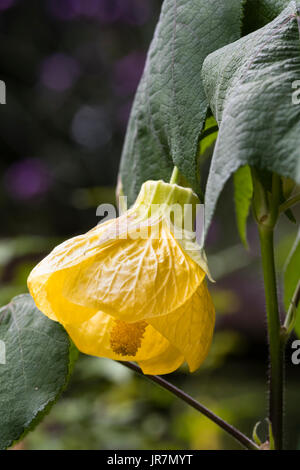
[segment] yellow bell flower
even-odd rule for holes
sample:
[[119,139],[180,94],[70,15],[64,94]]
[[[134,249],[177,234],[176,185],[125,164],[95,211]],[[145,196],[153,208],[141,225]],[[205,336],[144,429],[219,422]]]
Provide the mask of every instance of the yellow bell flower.
[[[191,372],[196,370],[206,357],[212,340],[215,318],[214,307],[204,278],[208,272],[204,254],[195,240],[195,232],[185,229],[184,222],[190,217],[194,218],[196,204],[200,202],[191,189],[158,181],[148,181],[143,185],[134,206],[118,218],[98,225],[87,233],[68,240],[57,247],[33,269],[28,279],[28,286],[38,308],[47,316],[63,325],[80,351],[87,354],[119,360],[137,362],[145,374],[165,374],[174,371],[186,360]],[[182,209],[183,217],[178,209]]]

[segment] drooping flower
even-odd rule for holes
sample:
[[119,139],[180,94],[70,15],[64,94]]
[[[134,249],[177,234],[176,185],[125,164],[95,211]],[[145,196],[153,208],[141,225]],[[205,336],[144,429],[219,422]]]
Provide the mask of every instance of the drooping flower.
[[87,233],[68,240],[57,247],[33,269],[28,279],[28,286],[38,308],[48,317],[62,323],[79,350],[87,354],[119,360],[138,362],[145,374],[165,374],[174,371],[186,360],[192,373],[199,367],[207,355],[212,339],[215,317],[214,307],[204,278],[208,272],[204,254],[195,239],[195,233],[184,225],[185,221],[194,217],[198,198],[190,189],[158,181],[149,181],[144,184],[134,205],[120,217],[98,225]]

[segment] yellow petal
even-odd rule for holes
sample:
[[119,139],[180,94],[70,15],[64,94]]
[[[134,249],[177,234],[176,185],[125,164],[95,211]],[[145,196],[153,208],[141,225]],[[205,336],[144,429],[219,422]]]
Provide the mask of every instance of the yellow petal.
[[66,271],[59,272],[60,280],[60,287],[58,284],[58,280],[53,275],[45,274],[30,277],[28,280],[28,287],[38,309],[51,319],[63,323],[62,318],[69,318],[75,321],[80,322],[84,319],[90,318],[97,313],[97,309],[92,309],[88,308],[83,305],[75,304],[69,301],[61,295],[60,290],[63,285],[67,275]]
[[184,230],[180,239],[177,239],[178,242],[183,249],[185,253],[193,259],[201,268],[206,274],[211,282],[215,282],[212,277],[209,269],[206,254],[203,247],[200,246],[197,242],[195,233]]
[[180,367],[184,361],[184,356],[178,352],[179,351],[170,344],[168,348],[162,353],[150,359],[137,361],[142,370],[144,374],[151,375],[162,375],[172,373]]
[[[158,367],[165,368],[169,365],[171,367],[178,363],[178,357],[181,356],[181,363],[183,358],[174,347],[170,345],[169,341],[165,338],[150,325],[146,324],[141,328],[137,325],[136,331],[132,331],[135,327],[135,324],[127,324],[131,331],[125,332],[123,323],[101,312],[99,312],[87,321],[80,324],[64,325],[67,331],[79,350],[86,354],[118,360],[141,362],[149,369],[152,360],[154,366],[156,363],[156,371]],[[132,355],[126,354],[126,348],[128,352],[131,348]],[[119,328],[119,336],[115,330]],[[123,348],[118,348],[118,344]],[[118,354],[119,349],[122,352]]]
[[[120,217],[119,219],[111,220],[95,227],[87,233],[67,240],[59,245],[32,270],[27,280],[28,288],[38,308],[51,319],[57,321],[61,320],[60,311],[66,312],[61,318],[73,318],[75,321],[80,322],[94,315],[98,309],[89,309],[82,303],[76,304],[65,298],[61,293],[62,288],[64,284],[64,280],[68,274],[68,269],[70,269],[86,256],[87,252],[91,257],[91,251],[98,247],[100,243],[104,244],[111,238],[112,232],[116,231],[116,224],[121,233],[124,224],[124,217]],[[53,275],[59,273],[61,285],[57,285],[57,278]]]
[[214,329],[215,319],[215,311],[213,303],[205,281],[204,281],[192,297],[182,307],[167,315],[148,319],[149,323],[166,338],[167,338],[174,347],[183,354],[189,366],[191,372],[195,371],[201,364],[207,356],[211,343]]
[[[152,317],[168,314],[181,306],[191,297],[203,280],[205,274],[198,264],[185,253],[163,220],[154,220],[149,237],[142,232],[148,228],[139,223],[130,212],[124,217],[106,223],[104,228],[98,227],[84,235],[68,241],[56,249],[35,268],[29,278],[28,285],[38,307],[43,313],[64,323],[78,323],[87,320],[99,310],[127,322],[135,322]],[[114,233],[116,225],[128,223],[130,235],[126,238],[112,238],[109,233]],[[136,239],[131,238],[137,227],[141,226],[140,236]]]
[[51,318],[63,324],[79,349],[84,353],[113,359],[139,362],[145,374],[165,374],[177,369],[186,358],[191,371],[198,368],[208,352],[214,326],[214,308],[204,280],[205,275],[208,271],[205,255],[195,241],[195,234],[185,230],[181,233],[182,219],[170,206],[175,203],[185,210],[186,203],[192,204],[192,211],[189,215],[192,221],[198,199],[191,190],[160,182],[147,182],[143,187],[135,205],[120,217],[100,225],[85,234],[67,241],[59,246],[32,271],[28,280],[29,289],[39,309]]

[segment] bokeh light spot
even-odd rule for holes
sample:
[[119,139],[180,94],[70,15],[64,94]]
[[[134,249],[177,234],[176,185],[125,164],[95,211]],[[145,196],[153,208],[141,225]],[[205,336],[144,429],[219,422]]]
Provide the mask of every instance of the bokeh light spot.
[[109,125],[107,117],[102,107],[84,105],[78,110],[73,119],[71,129],[73,139],[79,144],[91,150],[94,150],[102,147],[110,141],[112,134],[111,128]]
[[114,71],[114,75],[113,84],[115,92],[119,96],[127,96],[135,92],[142,74],[144,67],[146,55],[137,51],[126,56],[121,59],[115,64]]
[[43,85],[53,90],[60,92],[64,91],[71,87],[80,75],[80,68],[78,62],[74,58],[62,53],[58,53],[51,56],[45,59],[41,64],[40,79]]
[[4,183],[7,191],[12,198],[18,200],[26,200],[45,194],[49,189],[52,183],[52,179],[48,168],[41,160],[34,158],[28,158],[17,162],[16,162],[8,168],[4,176]]

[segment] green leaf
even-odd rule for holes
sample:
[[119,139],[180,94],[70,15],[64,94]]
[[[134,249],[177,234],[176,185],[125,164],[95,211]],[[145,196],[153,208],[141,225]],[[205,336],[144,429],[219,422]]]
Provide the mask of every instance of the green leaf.
[[205,154],[206,154],[208,149],[214,144],[217,138],[218,134],[218,125],[214,117],[213,116],[209,116],[206,120],[202,131],[200,137],[198,149],[198,161],[202,159]]
[[63,328],[57,323],[50,320],[37,309],[30,295],[17,296],[5,307],[0,310],[0,337],[2,349],[2,359],[0,363],[0,449],[4,449],[10,446],[21,437],[37,423],[44,413],[48,411],[66,385],[71,371],[74,359],[74,351],[68,336]]
[[210,223],[218,197],[230,175],[240,167],[247,164],[300,181],[300,176],[297,170],[299,159],[300,135],[300,106],[292,103],[293,84],[299,78],[300,62],[300,45],[296,3],[293,0],[280,16],[263,28],[210,55],[204,62],[203,71],[204,84],[211,108],[220,128],[209,174],[206,192],[206,230]]
[[[292,298],[300,278],[300,229],[299,231],[289,257],[286,264],[284,275],[284,303],[286,311],[288,311]],[[297,320],[295,329],[299,337],[300,335],[300,304],[298,310]]]
[[174,164],[178,167],[181,173],[196,191],[200,188],[197,172],[197,162],[198,140],[204,124],[208,108],[201,77],[202,64],[206,56],[215,50],[239,38],[241,34],[242,10],[243,0],[229,0],[218,2],[217,7],[215,0],[164,0],[161,14],[148,55],[143,75],[136,95],[131,114],[124,146],[120,171],[124,194],[128,196],[128,203],[133,203],[143,182],[150,179],[160,179],[169,180]]
[[253,194],[253,188],[251,172],[249,166],[245,166],[240,168],[234,175],[234,197],[238,230],[241,239],[246,248],[248,247],[247,236],[247,222],[248,216]]

